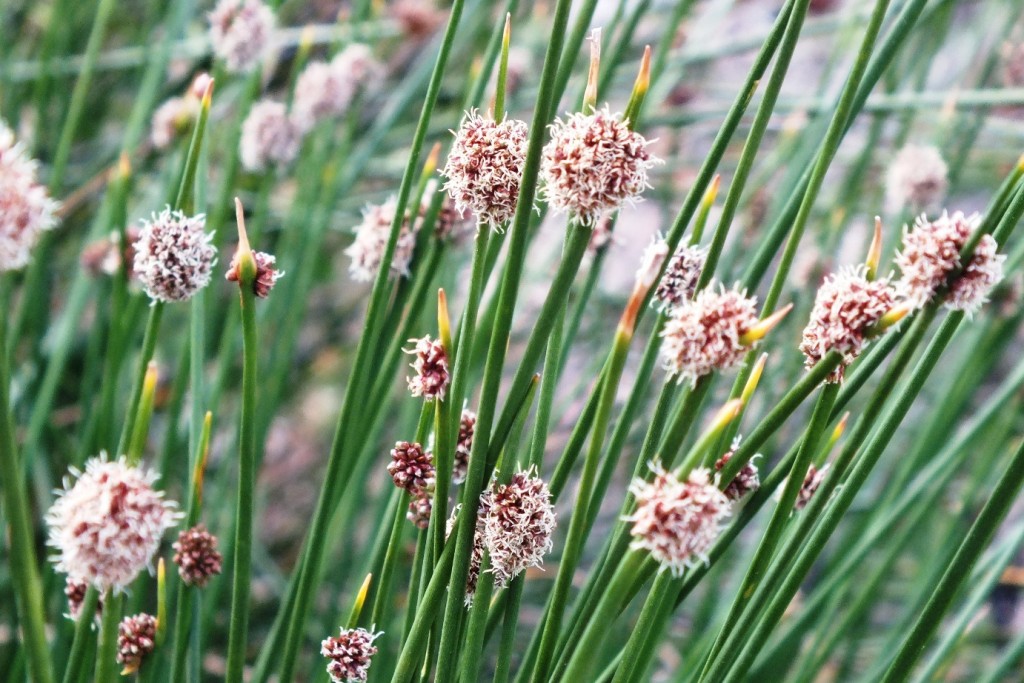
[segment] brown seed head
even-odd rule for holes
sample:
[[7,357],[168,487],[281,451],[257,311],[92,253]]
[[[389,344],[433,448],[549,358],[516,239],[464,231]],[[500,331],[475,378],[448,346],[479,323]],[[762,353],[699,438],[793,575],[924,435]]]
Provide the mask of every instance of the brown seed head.
[[204,588],[212,577],[220,574],[222,570],[222,555],[217,551],[218,539],[207,531],[204,525],[200,524],[194,527],[180,532],[177,541],[172,545],[174,552],[173,561],[178,567],[179,574],[185,584]]

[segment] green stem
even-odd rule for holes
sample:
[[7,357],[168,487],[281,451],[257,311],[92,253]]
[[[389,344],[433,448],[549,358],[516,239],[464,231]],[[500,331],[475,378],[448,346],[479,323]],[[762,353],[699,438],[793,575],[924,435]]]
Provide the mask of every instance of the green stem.
[[127,452],[130,444],[130,440],[135,432],[135,424],[138,417],[140,401],[141,401],[145,376],[148,366],[154,354],[165,304],[155,300],[151,306],[135,376],[129,403],[126,410],[126,417],[119,440],[116,454],[123,454]]
[[[45,630],[46,625],[42,587],[37,562],[29,503],[18,459],[13,419],[10,402],[10,374],[6,335],[7,323],[0,325],[0,485],[3,495],[3,509],[7,522],[10,547],[10,570],[14,585],[18,618],[22,630],[31,678],[42,683],[49,683],[54,679]],[[0,280],[0,311],[5,321],[10,295],[10,277],[5,277]]]
[[111,590],[106,590],[103,602],[103,610],[97,648],[95,672],[94,680],[98,682],[118,681],[117,674],[116,649],[123,597]]
[[958,587],[967,579],[985,547],[990,543],[996,531],[1014,503],[1024,481],[1024,441],[1013,455],[1010,463],[958,549],[917,620],[913,628],[904,641],[881,683],[893,683],[906,680],[930,639],[941,623],[943,617],[956,597]]
[[78,618],[75,622],[74,635],[66,669],[62,679],[64,683],[75,683],[80,678],[84,665],[87,647],[91,640],[90,636],[96,616],[96,609],[99,598],[99,592],[94,585],[89,585],[82,603]]
[[239,448],[239,474],[233,570],[229,644],[227,657],[226,680],[230,683],[242,682],[248,628],[252,554],[256,446],[255,435],[258,348],[255,306],[255,295],[252,285],[256,270],[251,255],[246,259],[243,254],[242,265],[243,272],[239,279],[243,341],[243,369]]

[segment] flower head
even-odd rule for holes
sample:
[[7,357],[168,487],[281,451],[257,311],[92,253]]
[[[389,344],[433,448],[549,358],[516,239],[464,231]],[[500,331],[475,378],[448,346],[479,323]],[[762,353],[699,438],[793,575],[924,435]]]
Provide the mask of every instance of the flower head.
[[45,187],[37,181],[37,163],[28,157],[20,143],[16,142],[14,135],[4,122],[0,120],[0,273],[20,269],[28,264],[31,250],[35,247],[43,233],[55,227],[58,203],[50,198]]
[[641,479],[635,480],[630,489],[636,498],[636,511],[623,519],[632,523],[633,548],[646,549],[662,566],[676,575],[701,561],[707,562],[707,552],[720,533],[723,522],[731,513],[730,499],[713,484],[709,470],[702,468],[694,469],[685,480],[681,481],[672,473],[655,464],[651,466],[656,476],[650,483]]
[[[367,282],[372,281],[380,267],[394,217],[396,208],[396,201],[393,196],[383,204],[368,206],[363,213],[363,222],[357,227],[354,242],[343,252],[351,258],[349,269],[350,276],[356,281]],[[392,259],[390,273],[392,277],[407,277],[416,244],[416,236],[407,217],[401,228]]]
[[[76,622],[79,617],[85,599],[89,584],[83,581],[79,581],[67,576],[64,592],[68,602],[68,616]],[[101,593],[97,599],[95,615],[97,617],[101,616],[103,605],[103,595]]]
[[125,617],[119,625],[119,630],[117,642],[117,661],[124,666],[124,673],[132,673],[138,670],[146,657],[156,648],[157,619],[149,614],[141,613],[136,615]]
[[822,483],[829,466],[827,465],[818,469],[813,463],[809,465],[802,485],[795,502],[795,508],[800,511],[808,504]]
[[[745,464],[731,481],[724,487],[723,492],[728,499],[734,502],[755,491],[760,487],[759,471],[752,458]],[[739,444],[736,438],[729,451],[723,454],[714,464],[715,471],[720,472],[731,459]]]
[[654,284],[669,253],[668,244],[659,232],[653,238],[651,242],[642,254],[641,263],[635,276],[636,286],[646,293]]
[[981,217],[977,214],[967,216],[958,211],[951,215],[945,212],[936,220],[929,222],[923,214],[915,222],[913,228],[905,232],[901,249],[894,260],[901,273],[901,278],[897,284],[900,292],[915,308],[924,307],[948,283],[949,290],[944,303],[951,308],[973,312],[985,302],[990,291],[1002,278],[1005,256],[997,254],[998,246],[991,235],[984,235],[978,243],[970,261],[961,273],[960,252],[972,234],[980,227]]
[[153,214],[151,221],[144,221],[139,237],[135,245],[134,270],[147,295],[155,301],[171,302],[187,300],[209,283],[217,253],[215,247],[211,244],[212,234],[205,233],[205,215],[190,216],[167,208],[158,214]]
[[[464,603],[467,608],[472,606],[485,550],[484,540],[485,530],[485,520],[489,510],[490,502],[489,489],[480,496],[477,516],[474,531],[473,542],[466,582]],[[454,507],[446,523],[446,540],[455,531],[459,513],[462,507],[460,503]]]
[[496,484],[484,494],[488,499],[483,526],[483,543],[490,555],[496,586],[503,587],[526,568],[542,565],[543,557],[552,549],[552,535],[556,525],[556,520],[550,492],[545,482],[528,470],[514,474],[508,484]]
[[81,252],[79,261],[83,269],[94,277],[102,275],[112,276],[119,271],[123,263],[127,264],[127,278],[131,280],[135,279],[134,264],[136,245],[141,233],[140,229],[135,226],[128,226],[125,231],[125,247],[121,249],[121,236],[117,231],[113,231],[106,237],[90,243],[85,246]]
[[430,519],[432,512],[432,493],[424,491],[411,498],[406,516],[407,520],[414,524],[418,529],[428,529]]
[[84,473],[72,470],[77,479],[72,486],[68,480],[46,515],[49,532],[49,544],[57,550],[54,560],[57,569],[75,580],[90,583],[102,592],[108,589],[123,590],[148,566],[159,547],[164,532],[175,525],[181,517],[174,503],[164,499],[163,493],[154,489],[155,472],[129,465],[123,458],[109,462],[102,456],[88,460]]
[[948,168],[938,149],[932,146],[907,145],[899,151],[889,167],[886,178],[886,188],[887,204],[895,210],[908,206],[918,210],[927,210],[936,208],[945,195],[948,185]]
[[[257,297],[266,299],[277,280],[284,276],[284,272],[275,269],[276,257],[270,254],[258,251],[252,251],[251,253],[256,266],[256,274],[253,284],[253,290]],[[237,251],[232,259],[229,269],[225,278],[230,281],[238,282],[240,277],[239,255]]]
[[290,117],[284,104],[268,100],[263,100],[252,107],[242,126],[240,142],[240,157],[243,165],[248,171],[261,172],[274,165],[288,165],[297,157],[301,140],[301,132],[294,119]]
[[666,370],[680,382],[687,380],[694,383],[701,377],[715,371],[730,368],[739,364],[750,347],[743,343],[742,336],[758,323],[755,299],[736,289],[714,288],[709,287],[700,291],[694,299],[684,301],[672,310],[662,332],[663,340],[661,350]]
[[655,305],[665,312],[692,298],[707,257],[707,249],[694,246],[683,246],[676,250],[669,262],[655,292]]
[[415,360],[410,366],[416,372],[415,376],[407,378],[408,385],[411,393],[414,397],[422,397],[429,401],[437,398],[443,400],[450,380],[447,353],[441,341],[432,339],[429,335],[422,338],[410,340],[416,345],[406,352],[415,356]]
[[423,492],[434,483],[436,473],[432,454],[421,445],[415,442],[399,441],[391,451],[391,461],[388,465],[387,469],[397,487],[404,489],[414,496]]
[[517,204],[527,147],[528,127],[526,123],[515,119],[505,119],[499,122],[470,110],[465,116],[458,130],[442,174],[448,179],[444,187],[455,204],[455,209],[461,212],[472,211],[480,223],[488,225],[492,229],[499,229],[513,217]]
[[573,113],[551,125],[551,139],[544,148],[542,159],[545,198],[554,209],[573,214],[585,225],[593,225],[604,212],[619,208],[626,202],[635,201],[648,186],[648,171],[659,161],[646,149],[649,143],[643,136],[629,129],[628,122],[613,114],[605,107],[589,114]]
[[453,483],[460,484],[464,482],[468,469],[468,461],[471,453],[477,417],[476,413],[464,408],[461,415],[453,469]]
[[368,631],[362,628],[348,629],[342,628],[338,637],[330,637],[322,641],[321,654],[329,660],[327,671],[334,683],[350,683],[366,681],[372,658],[379,649],[372,643],[384,633]]
[[210,37],[215,55],[224,61],[228,71],[238,73],[252,71],[269,52],[276,22],[273,11],[260,0],[221,0],[209,14]]
[[179,574],[185,584],[204,588],[212,577],[221,573],[222,567],[222,556],[217,549],[218,541],[217,537],[207,531],[205,527],[201,524],[180,532],[177,540],[172,546],[174,550],[173,561],[178,567]]
[[152,117],[150,138],[151,142],[156,149],[166,149],[181,134],[186,131],[198,114],[200,109],[198,98],[187,96],[176,96],[167,100],[156,109]]
[[374,58],[369,48],[361,44],[351,44],[330,61],[315,61],[306,66],[297,79],[292,109],[293,117],[301,131],[308,132],[317,122],[344,114],[349,108],[358,91],[381,72],[382,68]]
[[843,361],[829,377],[828,382],[838,382],[842,380],[844,368],[859,356],[873,328],[897,303],[896,292],[887,279],[868,280],[864,266],[846,268],[828,276],[818,290],[808,323],[804,330],[800,350],[805,356],[805,366],[811,368],[832,350],[842,353]]

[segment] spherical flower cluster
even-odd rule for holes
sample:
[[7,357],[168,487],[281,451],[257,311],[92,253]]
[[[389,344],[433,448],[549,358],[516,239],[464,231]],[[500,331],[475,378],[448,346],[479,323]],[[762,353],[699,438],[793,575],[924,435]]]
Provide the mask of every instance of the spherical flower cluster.
[[217,253],[215,247],[211,244],[212,234],[205,234],[205,216],[199,215],[188,217],[184,213],[166,208],[162,212],[153,215],[150,221],[144,221],[135,247],[134,270],[145,292],[154,301],[172,302],[187,300],[209,283]]
[[31,251],[38,242],[43,232],[52,229],[56,224],[57,203],[50,198],[45,187],[37,181],[37,163],[29,158],[8,127],[0,120],[0,273],[20,269],[28,264]]
[[655,474],[652,482],[636,479],[630,489],[636,498],[636,511],[623,519],[632,523],[633,548],[647,550],[662,566],[678,576],[687,568],[700,561],[707,562],[707,552],[720,534],[723,522],[731,513],[730,500],[713,483],[709,470],[702,468],[694,469],[685,480],[681,481],[672,473],[655,464],[651,466]]
[[464,482],[468,469],[468,461],[471,453],[477,417],[476,413],[464,408],[461,415],[453,469],[453,483],[460,484]]
[[795,508],[800,511],[808,504],[822,483],[828,469],[828,464],[819,469],[813,463],[809,465],[804,481],[795,502]]
[[185,132],[199,113],[199,100],[189,96],[177,96],[167,100],[156,109],[152,117],[150,139],[153,146],[157,149],[166,149],[181,134]]
[[297,157],[301,140],[301,132],[294,119],[290,117],[284,104],[269,100],[263,100],[252,107],[242,126],[240,141],[240,158],[244,167],[253,172],[263,171],[274,165],[288,165]]
[[194,527],[180,532],[177,540],[172,546],[174,551],[173,560],[174,564],[178,566],[179,575],[185,584],[204,588],[212,577],[221,573],[222,569],[222,556],[217,549],[218,539],[207,531],[204,525],[200,524]]
[[[256,273],[253,282],[253,291],[258,298],[267,298],[277,280],[284,276],[284,272],[275,269],[276,257],[265,252],[253,251],[252,256],[256,266]],[[237,251],[233,257],[226,275],[228,281],[238,282],[241,276]]]
[[[363,282],[369,282],[373,280],[381,264],[395,214],[397,200],[393,197],[383,204],[369,206],[364,210],[362,223],[357,227],[354,242],[343,252],[352,259],[348,271],[353,280]],[[390,273],[392,277],[407,277],[416,244],[416,235],[410,226],[410,222],[406,218],[401,228],[392,259]]]
[[109,589],[123,590],[148,566],[159,547],[163,534],[181,519],[174,503],[164,499],[163,494],[152,487],[157,473],[138,467],[130,466],[123,458],[109,462],[102,456],[88,460],[84,473],[72,470],[77,478],[73,486],[67,481],[46,516],[49,532],[49,544],[57,550],[54,560],[57,569],[75,580],[92,584],[102,592]]
[[[66,577],[66,583],[64,591],[68,601],[68,616],[73,620],[77,621],[84,603],[89,584],[85,582],[74,579],[70,577]],[[101,616],[103,607],[103,595],[99,594],[97,601],[95,615],[97,617]]]
[[119,630],[117,642],[117,661],[125,667],[123,673],[133,673],[137,671],[146,657],[156,648],[157,619],[149,614],[141,613],[136,615],[125,617],[119,625]]
[[428,400],[439,399],[443,400],[450,380],[447,352],[440,340],[433,340],[429,335],[422,338],[410,340],[415,346],[405,352],[415,356],[415,360],[410,366],[415,371],[415,375],[406,379],[409,389],[413,397],[422,397]]
[[935,221],[928,221],[925,216],[919,216],[911,230],[905,232],[901,249],[896,255],[895,262],[901,273],[901,278],[897,284],[900,292],[914,308],[924,307],[947,283],[950,289],[944,303],[951,308],[973,312],[985,302],[990,291],[1002,278],[1005,256],[997,254],[998,245],[990,235],[982,236],[967,266],[960,272],[961,264],[960,253],[967,241],[980,225],[981,219],[977,213],[967,217],[959,211],[949,215],[946,211]]
[[532,471],[522,471],[512,476],[508,484],[496,484],[484,494],[487,498],[486,513],[483,519],[483,543],[490,555],[496,586],[502,587],[527,568],[541,565],[544,557],[552,549],[552,535],[556,525],[556,520],[550,492],[544,481],[532,475]]
[[415,496],[422,493],[434,483],[436,473],[432,454],[421,445],[415,442],[399,441],[391,451],[391,461],[388,465],[387,469],[396,486]]
[[525,122],[508,118],[498,122],[489,117],[480,116],[474,109],[465,116],[458,130],[442,174],[448,179],[444,187],[455,204],[455,209],[461,212],[472,211],[480,223],[498,230],[513,217],[517,204],[527,147],[528,127]]
[[[450,240],[458,242],[472,231],[475,226],[466,216],[463,212],[456,209],[452,200],[446,196],[441,205],[434,227],[434,235],[440,240]],[[422,210],[424,214],[429,207],[429,195],[424,197]]]
[[275,17],[271,9],[259,0],[221,0],[209,14],[210,29],[209,33],[215,55],[224,61],[229,72],[239,73],[253,70],[266,55],[271,47],[271,43],[275,26]]
[[670,376],[676,376],[679,382],[687,381],[694,383],[702,376],[735,366],[741,362],[749,347],[742,342],[742,336],[758,323],[755,298],[749,297],[742,291],[710,287],[700,291],[694,299],[684,301],[672,310],[662,332],[663,340],[661,349],[664,365]]
[[575,113],[551,125],[551,139],[544,148],[542,158],[543,190],[546,200],[556,210],[574,214],[584,225],[593,225],[604,212],[619,208],[626,202],[636,200],[648,186],[648,171],[659,161],[646,149],[649,143],[644,137],[630,129],[627,122],[612,114],[606,107],[588,114]]
[[425,491],[413,497],[410,501],[406,515],[407,520],[414,524],[418,529],[426,529],[428,528],[433,506],[432,499],[432,492]]
[[308,132],[320,121],[344,114],[349,108],[358,91],[382,75],[383,68],[373,56],[370,48],[362,44],[351,44],[330,61],[316,61],[309,64],[297,79],[292,110],[294,118],[301,131]]
[[655,291],[654,305],[663,311],[667,311],[681,304],[694,296],[699,278],[707,257],[707,249],[696,246],[683,246],[676,250],[669,262]]
[[887,204],[895,211],[908,206],[918,210],[936,209],[944,197],[948,186],[948,168],[939,151],[935,147],[927,146],[908,145],[900,150],[889,167],[886,178],[886,190]]
[[845,367],[858,357],[867,341],[868,334],[887,312],[893,309],[897,300],[896,292],[887,279],[871,280],[867,278],[865,268],[847,268],[828,276],[818,290],[808,323],[804,330],[800,350],[805,356],[805,367],[812,367],[831,351],[837,351],[843,355],[843,361],[828,377],[828,382],[838,382],[842,380]]
[[[759,471],[752,459],[747,461],[731,481],[721,490],[729,500],[734,502],[755,491],[760,487]],[[714,464],[715,471],[719,472],[728,464],[738,447],[738,439],[735,439],[729,451],[723,454]]]
[[349,683],[366,681],[372,658],[379,650],[373,643],[383,632],[372,632],[362,628],[348,629],[342,628],[338,637],[330,637],[322,641],[320,654],[330,660],[327,666],[327,671],[334,683]]

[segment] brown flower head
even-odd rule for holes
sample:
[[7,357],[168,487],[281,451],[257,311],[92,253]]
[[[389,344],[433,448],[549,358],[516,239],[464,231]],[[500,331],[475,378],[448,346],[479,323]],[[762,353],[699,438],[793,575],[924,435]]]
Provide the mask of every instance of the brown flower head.
[[208,532],[204,525],[200,524],[194,527],[180,532],[177,540],[172,546],[174,550],[173,561],[178,567],[179,575],[185,584],[204,588],[212,577],[221,573],[222,567],[222,556],[217,549],[218,541],[217,537]]
[[[348,271],[353,280],[364,282],[372,281],[380,267],[396,210],[396,199],[392,197],[382,204],[369,206],[364,210],[362,223],[356,227],[355,241],[343,252],[352,259]],[[390,277],[408,277],[410,273],[409,269],[416,245],[416,235],[407,216],[402,224],[391,262]]]
[[428,529],[430,519],[432,512],[432,492],[424,490],[413,497],[409,504],[406,516],[407,520],[411,522],[419,529]]
[[415,356],[415,360],[410,366],[415,372],[415,376],[406,378],[412,396],[432,400],[436,398],[443,400],[450,380],[447,353],[440,340],[433,340],[429,335],[422,338],[409,340],[415,344],[413,348],[405,352]]
[[626,202],[636,201],[648,186],[648,170],[659,162],[647,149],[649,142],[640,134],[630,130],[628,123],[604,107],[589,114],[575,113],[551,125],[551,139],[544,148],[542,157],[543,191],[546,199],[554,210],[574,214],[584,225],[593,225],[605,212],[619,208]]
[[[83,581],[79,581],[67,576],[64,592],[68,602],[68,612],[67,616],[74,621],[78,619],[85,599],[89,584]],[[100,594],[97,601],[95,615],[97,618],[101,616],[103,607],[103,595]]]
[[977,213],[967,217],[959,211],[950,215],[945,212],[936,220],[929,222],[923,214],[915,222],[913,228],[904,233],[902,247],[894,259],[902,277],[897,283],[898,291],[916,308],[924,307],[946,286],[950,286],[944,301],[948,307],[973,313],[985,302],[991,289],[1002,279],[1005,256],[997,253],[998,246],[990,234],[983,236],[977,245],[970,261],[961,273],[960,253],[970,236],[980,227],[981,219]]
[[476,413],[464,408],[461,415],[453,469],[453,483],[460,484],[464,482],[468,469],[468,461],[471,453],[477,417]]
[[301,132],[294,119],[290,117],[284,104],[269,100],[264,100],[254,105],[243,123],[240,140],[240,157],[243,165],[248,171],[261,172],[275,165],[288,165],[297,157],[301,140]]
[[247,72],[255,69],[270,50],[276,21],[273,11],[259,0],[220,0],[209,16],[210,29],[209,34],[215,55],[223,60],[228,71],[235,73]]
[[381,74],[383,68],[373,57],[369,48],[361,44],[351,44],[330,61],[316,61],[308,64],[297,79],[292,107],[293,118],[302,132],[309,132],[318,122],[341,115],[348,111],[359,90]]
[[372,658],[379,650],[373,643],[383,632],[372,632],[362,628],[348,629],[342,628],[338,637],[330,637],[322,641],[320,654],[330,660],[326,669],[334,683],[352,683],[366,681]]
[[391,461],[388,465],[387,469],[397,487],[404,489],[414,496],[423,492],[432,485],[435,479],[436,473],[432,454],[421,445],[415,442],[399,441],[391,451]]
[[[760,487],[759,470],[751,458],[722,491],[730,501],[737,501]],[[739,444],[738,437],[733,443],[729,451],[722,455],[714,464],[715,471],[720,472],[731,459]]]
[[187,300],[210,282],[212,270],[216,262],[217,250],[211,243],[212,235],[205,232],[205,216],[200,214],[190,217],[179,211],[173,211],[168,207],[148,221],[144,221],[138,239],[135,243],[134,271],[145,292],[153,301],[174,302]]
[[678,576],[688,567],[707,561],[707,552],[720,534],[723,522],[731,513],[731,504],[726,495],[715,486],[707,468],[694,469],[682,482],[673,473],[664,471],[659,465],[651,464],[655,477],[650,483],[642,479],[635,480],[630,489],[636,498],[636,511],[623,519],[632,523],[633,548],[648,550],[661,566]]
[[835,350],[843,354],[843,361],[826,380],[834,383],[842,380],[845,367],[858,357],[868,340],[868,335],[885,314],[894,308],[898,297],[888,279],[868,280],[864,266],[854,268],[846,268],[828,276],[818,290],[808,323],[804,330],[800,350],[805,356],[805,367],[812,367],[831,351]]
[[162,493],[154,489],[155,472],[128,465],[124,458],[109,462],[102,456],[88,460],[84,473],[71,469],[77,479],[72,486],[68,480],[47,514],[46,519],[49,530],[49,544],[57,551],[53,559],[57,570],[65,573],[72,579],[94,585],[101,591],[110,589],[123,590],[148,566],[159,547],[164,532],[175,525],[181,517],[174,503],[165,500]]
[[507,484],[496,484],[483,495],[488,497],[483,526],[483,543],[490,555],[496,586],[503,587],[525,569],[541,565],[544,557],[552,549],[552,535],[556,524],[556,520],[550,492],[544,481],[532,475],[532,469],[515,474]]
[[948,185],[948,168],[937,148],[930,146],[907,145],[900,150],[889,167],[886,178],[886,194],[888,206],[894,211],[908,206],[917,210],[930,210],[938,207],[945,195]]
[[459,212],[472,211],[480,223],[498,231],[513,217],[517,204],[527,145],[528,127],[525,122],[507,118],[498,123],[489,117],[482,117],[473,109],[466,114],[458,130],[442,174],[447,180],[444,186]]
[[152,117],[150,139],[153,146],[157,149],[167,149],[177,137],[187,131],[200,112],[200,100],[189,95],[173,97],[167,100],[156,109]]
[[[257,297],[266,299],[277,280],[284,276],[284,272],[275,269],[276,257],[265,252],[251,251],[256,267],[256,274],[253,284],[253,290]],[[238,254],[237,251],[233,257],[226,275],[228,281],[238,282],[240,277]]]
[[819,469],[812,462],[809,466],[803,483],[795,502],[795,508],[800,511],[808,504],[820,486],[823,481],[828,469],[828,464]]
[[136,615],[125,617],[119,625],[119,632],[117,642],[117,661],[125,667],[123,673],[133,673],[137,671],[147,656],[156,648],[157,619],[149,614],[141,613]]
[[665,367],[670,377],[675,376],[679,382],[688,381],[694,384],[702,376],[739,365],[750,346],[743,344],[742,336],[758,323],[755,298],[747,296],[742,290],[709,287],[702,290],[692,300],[685,300],[673,309],[662,332],[663,339],[661,351]]
[[53,229],[57,222],[56,214],[59,204],[51,199],[46,189],[37,179],[37,163],[28,156],[4,122],[0,120],[0,273],[21,269],[28,264],[31,252],[44,232]]
[[690,299],[694,296],[699,278],[707,257],[707,249],[696,246],[682,246],[676,250],[669,262],[655,292],[654,305],[663,311],[667,311]]

